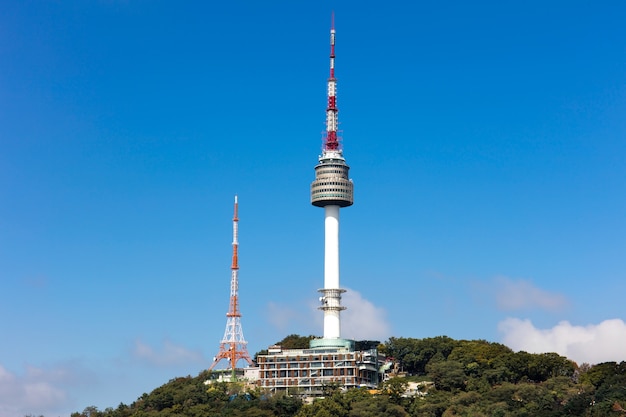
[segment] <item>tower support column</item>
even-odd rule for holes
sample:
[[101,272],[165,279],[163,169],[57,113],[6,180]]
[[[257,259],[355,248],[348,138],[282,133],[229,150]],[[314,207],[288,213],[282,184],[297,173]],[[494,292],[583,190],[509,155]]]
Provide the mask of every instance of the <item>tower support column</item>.
[[340,207],[337,205],[328,205],[324,207],[325,211],[325,241],[324,264],[324,288],[339,288],[339,211]]
[[337,205],[328,205],[324,207],[325,211],[325,242],[324,275],[324,339],[336,339],[340,338],[341,329],[340,326],[340,311],[343,309],[341,305],[341,294],[342,290],[339,287],[339,211],[340,207]]

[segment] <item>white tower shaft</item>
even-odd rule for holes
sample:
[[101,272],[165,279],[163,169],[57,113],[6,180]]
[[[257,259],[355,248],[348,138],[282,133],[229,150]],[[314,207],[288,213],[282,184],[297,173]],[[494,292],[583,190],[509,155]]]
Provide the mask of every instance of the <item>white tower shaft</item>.
[[324,207],[325,211],[325,233],[324,278],[324,317],[324,339],[335,339],[341,337],[340,316],[340,311],[343,309],[340,304],[341,294],[344,290],[340,289],[339,282],[339,206],[335,205],[328,205]]
[[335,205],[329,205],[324,207],[325,211],[325,239],[324,284],[324,288],[339,288],[339,206]]

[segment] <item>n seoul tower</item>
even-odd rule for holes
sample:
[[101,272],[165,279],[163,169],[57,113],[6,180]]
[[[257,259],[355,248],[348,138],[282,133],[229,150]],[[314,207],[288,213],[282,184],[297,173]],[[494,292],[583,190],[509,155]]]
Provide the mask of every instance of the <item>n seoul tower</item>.
[[319,307],[324,313],[324,334],[323,339],[310,345],[331,346],[334,339],[338,345],[342,345],[340,321],[340,312],[346,308],[341,305],[341,294],[346,291],[340,288],[339,281],[339,212],[341,207],[346,207],[353,204],[353,182],[348,178],[349,168],[344,157],[338,134],[338,114],[336,90],[335,65],[335,32],[333,15],[330,33],[330,74],[327,85],[326,131],[323,136],[323,142],[322,153],[319,157],[319,162],[315,167],[315,179],[311,185],[311,202],[315,207],[324,207],[325,217],[324,285],[324,289],[319,289],[321,306]]

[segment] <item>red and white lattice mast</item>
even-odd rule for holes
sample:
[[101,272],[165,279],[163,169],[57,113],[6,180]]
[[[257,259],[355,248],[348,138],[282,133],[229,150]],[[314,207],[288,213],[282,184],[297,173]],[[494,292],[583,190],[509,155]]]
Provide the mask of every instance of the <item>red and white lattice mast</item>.
[[341,345],[340,312],[346,308],[341,305],[341,294],[346,291],[340,288],[339,283],[339,208],[353,205],[353,182],[349,178],[349,167],[346,163],[338,134],[338,118],[337,95],[335,72],[335,32],[333,15],[330,33],[330,73],[327,84],[326,131],[323,137],[322,153],[319,157],[319,162],[315,167],[315,179],[311,185],[311,203],[315,206],[325,208],[324,288],[318,291],[322,294],[320,300],[321,304],[319,308],[324,312],[324,339],[314,343],[317,346],[330,346],[334,344]]
[[232,369],[232,377],[235,378],[235,369],[237,361],[242,360],[247,361],[251,366],[253,362],[247,350],[247,343],[244,338],[241,322],[241,314],[239,310],[238,287],[238,204],[237,196],[235,196],[234,205],[233,230],[233,252],[231,270],[230,301],[227,315],[227,322],[224,336],[220,344],[219,353],[214,357],[214,361],[208,370],[212,370],[217,365],[220,360],[224,359],[228,361],[228,368]]

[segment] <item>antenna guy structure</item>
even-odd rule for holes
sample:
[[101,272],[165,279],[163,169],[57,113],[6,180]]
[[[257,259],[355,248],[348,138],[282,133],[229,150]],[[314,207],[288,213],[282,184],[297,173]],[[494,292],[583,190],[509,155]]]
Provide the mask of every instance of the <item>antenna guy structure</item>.
[[244,338],[241,322],[241,314],[239,309],[238,286],[238,273],[239,269],[238,262],[238,199],[235,195],[234,206],[233,229],[233,250],[231,270],[230,298],[229,309],[227,313],[227,322],[225,332],[220,344],[219,353],[214,357],[214,361],[208,370],[212,370],[222,359],[228,360],[228,366],[232,371],[232,379],[235,380],[235,370],[237,361],[244,360],[250,365],[254,364],[247,350],[247,343]]

